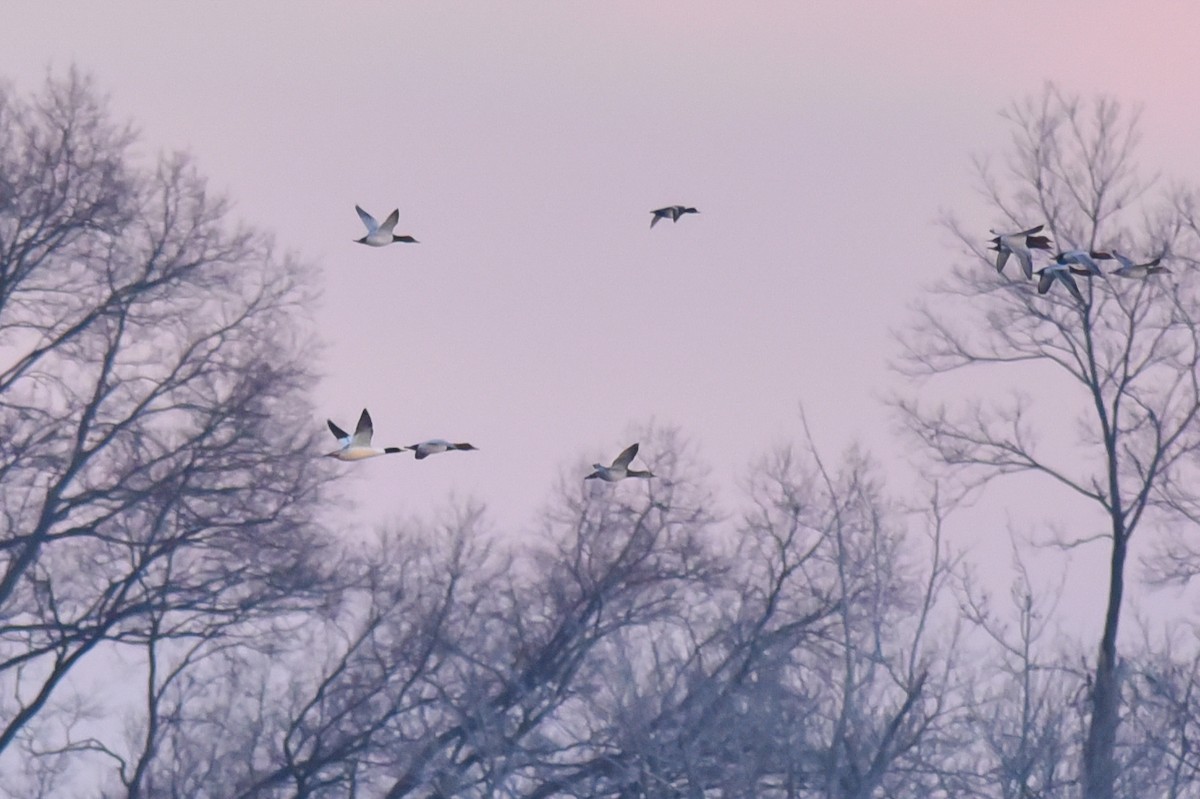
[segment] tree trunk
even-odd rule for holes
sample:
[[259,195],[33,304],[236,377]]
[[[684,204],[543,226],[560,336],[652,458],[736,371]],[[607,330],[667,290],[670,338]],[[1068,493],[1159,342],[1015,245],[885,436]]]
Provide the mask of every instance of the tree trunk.
[[1084,799],[1113,799],[1116,773],[1115,756],[1116,733],[1119,720],[1119,706],[1120,690],[1116,666],[1116,641],[1123,591],[1123,578],[1128,536],[1119,527],[1115,531],[1111,564],[1109,593],[1103,635],[1100,645],[1091,702],[1091,718],[1083,753],[1082,784]]

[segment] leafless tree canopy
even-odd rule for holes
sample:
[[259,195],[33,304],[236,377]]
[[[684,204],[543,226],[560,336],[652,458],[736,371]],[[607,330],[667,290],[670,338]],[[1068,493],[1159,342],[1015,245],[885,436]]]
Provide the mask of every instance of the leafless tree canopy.
[[[1013,152],[1002,169],[980,160],[976,165],[983,194],[992,207],[997,230],[1021,230],[1042,223],[1059,250],[1118,250],[1143,263],[1161,255],[1173,272],[1139,280],[1111,276],[1082,278],[1083,304],[1055,289],[1043,295],[1010,265],[1007,273],[997,273],[983,232],[946,222],[962,244],[961,265],[936,289],[908,340],[901,369],[924,380],[966,370],[1005,386],[999,398],[940,404],[904,399],[898,403],[909,427],[930,452],[970,486],[979,487],[1002,475],[1023,472],[1038,475],[1091,504],[1105,524],[1062,545],[1104,541],[1111,554],[1103,635],[1087,689],[1088,715],[1080,776],[1085,797],[1096,799],[1139,794],[1123,775],[1136,747],[1123,750],[1118,738],[1123,686],[1117,646],[1129,541],[1142,528],[1170,524],[1194,531],[1200,494],[1197,458],[1200,453],[1200,286],[1194,273],[1200,251],[1194,193],[1178,189],[1156,190],[1155,182],[1141,179],[1136,163],[1137,118],[1109,99],[1085,101],[1050,87],[1038,98],[1012,105],[1004,116],[1013,133]],[[1189,579],[1198,563],[1193,534],[1175,539],[1163,533],[1156,543],[1164,557],[1150,558],[1151,574],[1161,580]],[[1076,437],[1063,443],[1063,431]]]
[[[1050,415],[1023,397],[940,407],[905,399],[899,404],[918,439],[969,488],[1017,471],[1038,474],[1098,507],[1113,563],[1100,656],[1086,659],[1054,640],[1054,598],[1039,594],[1015,549],[1018,574],[1008,603],[982,593],[942,533],[957,496],[942,478],[916,510],[899,505],[870,455],[854,449],[831,461],[811,443],[781,448],[750,469],[734,513],[719,512],[701,465],[677,430],[647,430],[639,441],[654,478],[611,484],[564,477],[532,530],[511,541],[492,535],[484,508],[464,502],[350,545],[319,522],[318,503],[330,494],[308,402],[305,271],[255,231],[237,229],[182,155],[143,164],[89,82],[74,73],[27,99],[0,89],[0,793],[23,797],[175,797],[193,799],[520,797],[872,799],[1197,796],[1200,662],[1184,631],[1152,632],[1124,658],[1115,649],[1128,540],[1144,526],[1162,544],[1148,571],[1156,581],[1188,581],[1200,563],[1194,540],[1157,529],[1199,518],[1197,290],[1187,274],[1200,250],[1191,194],[1175,190],[1156,203],[1132,165],[1137,125],[1112,102],[1085,103],[1055,92],[1009,109],[1015,155],[1003,175],[977,164],[999,228],[1045,223],[1059,244],[1170,256],[1170,280],[1091,279],[1083,304],[995,271],[975,230],[960,230],[964,263],[935,294],[909,339],[904,369],[926,380],[970,369],[1059,375]],[[1040,425],[1065,415],[1080,436],[1073,449],[1039,446]]]
[[870,462],[855,455],[834,473],[806,454],[783,452],[756,470],[751,508],[739,521],[714,519],[710,498],[675,435],[668,433],[642,439],[658,482],[616,487],[566,484],[557,492],[538,541],[507,548],[489,541],[478,509],[451,511],[441,520],[388,533],[346,569],[358,576],[329,615],[310,621],[278,650],[213,659],[205,665],[217,690],[185,702],[182,689],[171,694],[171,723],[146,778],[156,793],[196,796],[377,796],[382,797],[871,796],[883,790],[916,795],[937,783],[929,768],[953,731],[948,660],[924,628],[947,569],[901,550],[907,533],[893,520]]
[[[28,100],[0,91],[0,686],[0,762],[23,763],[36,774],[41,753],[94,747],[95,731],[114,726],[108,701],[147,693],[142,758],[121,754],[121,778],[135,794],[157,735],[156,698],[193,667],[270,615],[304,605],[320,585],[309,518],[322,479],[307,456],[310,413],[303,396],[310,379],[301,362],[303,299],[296,265],[273,256],[268,240],[253,231],[230,231],[224,202],[211,198],[185,158],[170,155],[147,169],[130,157],[131,132],[112,123],[101,99],[85,80],[74,73]],[[121,686],[98,685],[86,663],[108,663],[108,674],[124,674]]]

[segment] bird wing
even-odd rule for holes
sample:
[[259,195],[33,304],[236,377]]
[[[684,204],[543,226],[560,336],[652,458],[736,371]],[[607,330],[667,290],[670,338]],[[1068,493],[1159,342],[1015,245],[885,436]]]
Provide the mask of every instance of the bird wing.
[[1134,266],[1133,260],[1114,250],[1112,253],[1113,257],[1120,263],[1123,270],[1127,270]]
[[1059,271],[1057,274],[1058,278],[1065,284],[1067,288],[1078,301],[1081,304],[1087,304],[1076,282],[1069,272]]
[[359,216],[362,222],[368,230],[368,235],[375,233],[379,227],[377,220],[371,215],[362,209],[360,206],[356,205],[355,209]]
[[349,443],[350,438],[349,434],[344,431],[331,420],[327,420],[328,427],[334,436],[344,445]]
[[637,454],[639,447],[639,443],[634,443],[619,454],[614,460],[611,468],[616,469],[623,469],[627,468]]
[[380,226],[380,231],[390,234],[398,222],[399,217],[399,213],[398,209],[394,209],[386,218]]
[[989,229],[989,231],[998,237],[1006,237],[1029,236],[1040,232],[1043,228],[1045,224],[1040,224],[1036,226],[1025,230],[1012,233],[1001,233],[993,229]]
[[1039,294],[1046,294],[1050,287],[1054,279],[1054,271],[1047,269],[1041,270],[1037,289]]
[[670,209],[668,208],[661,208],[650,211],[653,215],[650,225],[652,229],[658,221],[666,216]]
[[365,447],[370,445],[373,434],[373,423],[368,411],[364,408],[359,418],[351,444],[354,446],[361,446]]
[[1032,258],[1031,253],[1027,250],[1017,250],[1016,254],[1021,265],[1026,278],[1028,279],[1032,278],[1033,273],[1032,268]]
[[1087,271],[1093,274],[1099,275],[1103,274],[1096,262],[1090,254],[1081,252],[1077,254],[1076,262],[1085,267]]
[[1007,248],[998,246],[998,251],[996,261],[996,267],[998,272],[1002,272],[1006,264],[1010,254],[1010,252]]

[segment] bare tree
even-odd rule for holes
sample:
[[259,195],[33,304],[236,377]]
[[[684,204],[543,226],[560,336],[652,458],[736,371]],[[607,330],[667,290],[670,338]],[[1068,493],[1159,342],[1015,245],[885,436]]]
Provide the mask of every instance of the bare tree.
[[[268,667],[287,688],[258,709],[274,727],[258,740],[261,767],[255,766],[228,796],[344,796],[373,785],[377,796],[384,773],[405,767],[414,749],[433,739],[455,719],[449,699],[465,671],[495,660],[489,656],[490,628],[495,612],[492,589],[503,576],[504,559],[493,557],[480,529],[482,508],[468,506],[439,524],[386,535],[351,567],[357,575],[340,612],[322,624],[312,624],[286,659],[276,656]],[[311,653],[325,650],[324,656],[315,660]],[[465,658],[464,647],[474,648]]]
[[436,524],[412,523],[388,535],[342,564],[344,591],[321,614],[308,613],[292,638],[273,637],[269,652],[242,648],[206,671],[210,689],[206,697],[175,701],[150,780],[165,795],[240,797],[617,795],[629,781],[623,755],[611,749],[615,725],[608,711],[614,664],[631,651],[644,667],[643,647],[675,628],[716,567],[704,540],[708,496],[676,467],[677,453],[662,449],[651,462],[661,482],[613,486],[564,485],[540,543],[516,545],[510,553],[487,539],[479,508],[458,509]]
[[[1174,799],[1195,795],[1200,781],[1200,691],[1200,656],[1193,647],[1183,647],[1168,637],[1167,642],[1146,642],[1146,654],[1127,662],[1130,677],[1128,722],[1142,743],[1137,756],[1120,775],[1130,794],[1136,791]],[[1185,629],[1185,639],[1194,637],[1193,629]]]
[[[448,695],[455,697],[450,723],[420,747],[383,794],[389,799],[422,794],[421,784],[435,771],[442,784],[435,791],[532,797],[622,795],[634,778],[633,754],[617,747],[610,701],[625,655],[686,626],[687,611],[712,582],[716,568],[708,542],[711,499],[672,431],[646,435],[642,453],[658,478],[634,485],[596,485],[572,479],[560,487],[555,504],[547,511],[543,541],[517,557],[506,582],[495,583],[498,605],[492,621],[504,628],[504,638],[468,659],[475,665]],[[466,638],[457,646],[461,652],[479,652],[476,643]]]
[[[870,797],[882,791],[889,795],[924,795],[936,785],[934,766],[953,727],[953,645],[935,630],[935,607],[949,573],[940,536],[941,511],[936,504],[909,529],[900,509],[885,499],[876,466],[861,453],[852,451],[835,470],[826,464],[811,444],[800,454],[786,449],[758,470],[752,489],[755,511],[747,517],[738,560],[751,565],[758,578],[740,580],[744,598],[741,613],[760,604],[765,614],[752,624],[750,671],[757,680],[755,713],[784,716],[771,724],[785,735],[755,794],[770,786],[779,796]],[[798,606],[806,608],[803,625],[778,624]],[[913,534],[921,527],[931,534],[925,539]]]
[[[408,523],[341,564],[341,592],[322,608],[294,613],[295,623],[258,643],[215,651],[178,680],[161,679],[158,745],[141,773],[144,795],[215,797],[630,797],[922,795],[938,786],[938,759],[955,749],[952,643],[936,644],[933,610],[947,573],[936,531],[926,547],[915,545],[866,458],[853,454],[835,473],[814,457],[781,453],[754,473],[750,510],[739,523],[722,524],[699,470],[674,432],[646,435],[642,451],[658,478],[611,485],[565,481],[545,515],[542,536],[503,547],[489,538],[480,508],[455,509],[435,523]],[[127,786],[138,771],[132,758],[119,771]]]
[[[983,160],[976,168],[997,229],[1016,230],[1042,223],[1061,250],[1117,248],[1141,260],[1166,255],[1174,273],[1139,280],[1114,277],[1083,278],[1083,304],[1056,287],[1041,296],[1021,274],[997,273],[984,235],[950,220],[947,224],[962,244],[964,263],[939,285],[907,339],[901,369],[921,379],[965,371],[992,373],[1014,389],[1005,401],[974,399],[948,406],[906,399],[898,402],[907,424],[934,457],[950,467],[971,486],[981,486],[1005,474],[1032,473],[1063,489],[1096,511],[1104,526],[1059,543],[1065,547],[1103,540],[1110,553],[1103,627],[1088,700],[1089,722],[1080,762],[1085,799],[1110,799],[1114,796],[1121,701],[1117,646],[1131,537],[1143,526],[1167,519],[1196,521],[1200,492],[1195,468],[1200,449],[1200,300],[1191,270],[1200,252],[1192,195],[1174,189],[1156,198],[1136,170],[1137,116],[1123,112],[1114,100],[1083,101],[1049,86],[1041,97],[1012,105],[1004,115],[1013,132],[1013,152],[1001,177]],[[1065,428],[1080,431],[1075,444],[1048,448],[1042,439]]]
[[1082,670],[1071,665],[1071,657],[1054,642],[1054,610],[1060,595],[1036,590],[1020,551],[1013,547],[1017,577],[1010,588],[1011,614],[996,610],[992,598],[979,589],[974,569],[964,568],[958,590],[962,614],[982,640],[972,651],[968,666],[973,673],[962,680],[966,686],[963,740],[973,743],[963,748],[972,755],[957,773],[960,779],[957,794],[1019,799],[1073,796],[1078,787],[1077,766],[1081,737],[1079,733],[1085,686]]
[[[114,123],[90,82],[73,72],[27,100],[0,89],[0,700],[0,768],[37,752],[115,757],[130,796],[138,795],[161,730],[159,700],[188,669],[267,619],[318,602],[323,588],[312,511],[324,478],[313,457],[305,347],[303,269],[272,254],[269,239],[250,230],[231,230],[225,202],[212,198],[185,158],[171,155],[144,167],[130,155],[131,131]],[[123,694],[123,683],[94,700],[104,706],[101,722],[66,725],[42,718],[57,696],[92,691],[101,681],[84,666],[119,663],[145,674],[143,699]],[[140,751],[118,751],[110,719],[141,707]]]

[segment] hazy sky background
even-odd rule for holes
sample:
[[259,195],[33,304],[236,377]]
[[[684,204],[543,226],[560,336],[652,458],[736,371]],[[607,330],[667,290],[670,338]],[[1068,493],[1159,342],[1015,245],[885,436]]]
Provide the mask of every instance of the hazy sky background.
[[[860,440],[900,471],[893,415],[879,399],[898,383],[886,367],[912,302],[956,257],[938,216],[950,210],[982,231],[998,222],[974,192],[971,155],[1005,156],[1009,131],[997,113],[1012,100],[1039,93],[1047,79],[1088,96],[1099,91],[1143,108],[1141,162],[1183,183],[1200,181],[1200,65],[1194,47],[1200,9],[1178,2],[1015,4],[992,2],[316,3],[0,2],[0,77],[27,93],[75,63],[111,95],[114,111],[140,128],[143,153],[188,149],[213,187],[234,199],[236,218],[275,233],[278,243],[318,267],[322,351],[315,427],[328,417],[347,428],[369,406],[380,445],[409,444],[431,436],[475,443],[482,451],[349,464],[362,525],[432,511],[452,494],[486,501],[497,528],[510,532],[533,520],[558,476],[612,457],[631,441],[632,426],[653,421],[682,427],[722,485],[734,485],[755,458],[800,434],[799,403],[827,452]],[[374,249],[351,243],[364,233],[352,208],[357,203],[380,217],[399,206],[399,226],[422,243]],[[649,229],[650,209],[676,203],[696,205],[702,214]],[[954,531],[964,546],[997,538],[996,527]]]

